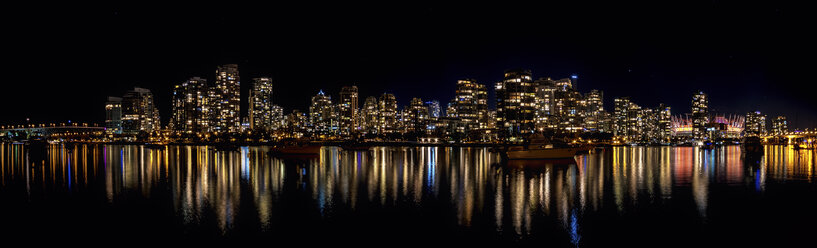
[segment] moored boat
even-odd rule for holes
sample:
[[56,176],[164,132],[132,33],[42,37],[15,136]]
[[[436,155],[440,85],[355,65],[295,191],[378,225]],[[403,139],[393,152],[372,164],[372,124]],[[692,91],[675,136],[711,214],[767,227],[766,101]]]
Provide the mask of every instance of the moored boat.
[[568,144],[563,140],[553,138],[549,139],[540,134],[536,134],[529,136],[526,140],[525,145],[511,146],[504,149],[503,157],[509,160],[559,159],[572,159],[578,152],[586,152],[594,148],[593,146],[588,144],[583,144],[576,146],[572,146]]
[[309,145],[294,145],[275,147],[271,148],[270,152],[274,154],[291,155],[318,155],[321,150],[322,145],[307,144]]
[[144,145],[146,148],[153,149],[159,149],[157,150],[165,149],[165,148],[167,144],[159,143],[147,143]]
[[342,150],[353,151],[364,151],[368,150],[372,147],[374,147],[371,145],[358,143],[356,144],[344,144],[340,145],[340,147]]
[[229,143],[225,143],[227,142],[223,143],[220,143],[214,144],[211,148],[218,151],[234,151],[238,150],[239,146],[237,144]]
[[554,148],[542,145],[538,146],[526,148],[522,146],[509,147],[506,152],[507,158],[512,160],[517,159],[556,159],[573,158],[578,152],[583,151],[589,150],[589,148],[583,147],[574,147]]
[[759,137],[753,136],[749,137],[744,137],[744,138],[741,143],[741,152],[745,155],[762,155],[764,152],[764,148]]

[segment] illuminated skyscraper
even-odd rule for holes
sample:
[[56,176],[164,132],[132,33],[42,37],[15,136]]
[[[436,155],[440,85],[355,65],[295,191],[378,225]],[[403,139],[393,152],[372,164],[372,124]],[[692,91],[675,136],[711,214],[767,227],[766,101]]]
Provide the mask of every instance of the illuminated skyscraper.
[[496,120],[497,112],[496,110],[490,110],[486,113],[488,113],[487,119],[489,120],[487,123],[487,129],[495,129],[496,127],[496,122],[491,120]]
[[447,103],[446,108],[446,110],[444,116],[450,118],[455,118],[459,115],[457,115],[457,110],[455,106],[455,102],[456,102],[453,98],[451,101]]
[[118,97],[108,97],[105,108],[106,108],[106,113],[105,130],[106,134],[122,134],[122,98]]
[[357,124],[359,108],[358,110],[358,90],[357,86],[345,86],[341,89],[340,96],[339,108],[340,128],[340,134],[346,136],[350,135],[357,131],[358,124]]
[[788,127],[786,117],[784,116],[777,116],[772,122],[772,132],[777,133],[784,133],[788,131]]
[[477,116],[477,123],[479,129],[485,129],[489,126],[494,126],[494,124],[487,124],[490,122],[494,122],[494,119],[490,118],[488,111],[488,98],[487,87],[482,84],[477,84],[477,88],[475,93]]
[[604,110],[601,107],[601,93],[597,91],[593,91],[589,99],[592,109],[588,109],[588,99],[585,99],[573,86],[573,82],[571,78],[565,78],[557,80],[553,80],[550,78],[541,78],[535,81],[536,88],[535,105],[535,116],[536,130],[541,131],[554,130],[558,130],[562,132],[579,132],[584,130],[586,125],[585,118],[591,116],[589,120],[593,130],[595,130],[598,124],[598,116]]
[[205,78],[193,77],[179,85],[174,86],[172,108],[172,117],[169,125],[171,130],[178,133],[195,134],[208,131],[209,126],[207,86],[207,82]]
[[336,134],[338,121],[336,112],[330,96],[325,95],[322,89],[316,96],[312,97],[309,113],[309,126],[312,132],[319,135]]
[[301,113],[299,110],[295,109],[290,114],[286,115],[285,120],[284,134],[282,138],[300,138],[304,136],[309,130],[309,116],[305,113]]
[[590,130],[600,130],[601,124],[603,117],[604,110],[603,105],[603,92],[594,89],[585,95],[584,100],[582,115],[584,122],[584,127]]
[[555,80],[556,89],[554,92],[554,107],[553,112],[559,121],[558,128],[565,132],[578,132],[583,129],[582,124],[584,113],[584,100],[579,92],[572,88],[572,84],[569,78]]
[[561,78],[563,79],[556,80],[554,81],[555,87],[556,85],[557,90],[563,91],[567,91],[571,89],[573,89],[573,83],[571,79],[572,78]]
[[[650,128],[649,127],[648,117],[654,114],[653,109],[644,109],[640,106],[630,101],[628,97],[615,98],[615,108],[613,116],[613,127],[614,135],[619,137],[626,138],[626,142],[637,142],[648,136],[645,131]],[[657,125],[657,121],[652,124]]]
[[210,95],[210,101],[212,114],[211,129],[216,132],[239,132],[241,128],[240,111],[240,81],[238,65],[234,64],[228,64],[226,65],[218,66],[216,72],[216,79],[215,86],[211,88]]
[[150,90],[136,87],[132,90],[130,90],[123,96],[122,105],[122,131],[126,134],[137,134],[141,132],[147,132],[149,133],[160,129],[159,115],[158,110],[155,108],[153,95]]
[[284,111],[282,107],[273,104],[270,108],[271,118],[272,120],[271,125],[271,129],[274,130],[278,130],[284,127],[285,125],[286,120],[284,115]]
[[641,122],[640,136],[638,140],[632,140],[635,141],[640,141],[653,143],[658,142],[658,136],[659,132],[658,123],[658,116],[656,109],[647,108],[645,107],[640,110],[643,118]]
[[435,119],[440,118],[441,116],[441,110],[439,101],[435,100],[431,100],[433,101],[429,101],[425,102],[426,107],[427,106],[429,113],[430,118]]
[[615,121],[612,114],[610,112],[602,111],[600,116],[599,117],[598,122],[598,126],[597,131],[602,132],[609,133],[613,133],[614,131],[614,125]]
[[555,82],[549,78],[540,78],[534,82],[536,92],[535,99],[535,129],[540,132],[552,130],[556,129],[558,125],[558,121],[553,112],[555,99],[554,99],[556,88]]
[[249,117],[250,121],[249,123],[250,129],[260,131],[270,131],[273,127],[272,99],[273,95],[273,86],[271,78],[253,78],[253,87],[250,93],[250,105]]
[[546,78],[539,78],[534,82],[536,89],[535,101],[536,101],[537,112],[540,112],[546,115],[551,115],[554,108],[554,93],[556,89],[555,81],[548,77]]
[[629,108],[631,102],[630,101],[629,97],[614,98],[614,105],[613,124],[614,136],[626,136],[628,128],[627,127],[627,115]]
[[378,107],[379,115],[379,133],[384,134],[396,133],[398,127],[397,118],[397,102],[395,97],[393,94],[385,93],[379,98],[379,109]]
[[762,114],[758,111],[753,112],[746,113],[744,129],[746,135],[751,136],[763,135],[767,133],[766,126],[766,115]]
[[366,98],[364,105],[361,111],[362,112],[361,117],[361,124],[362,122],[361,128],[365,133],[372,134],[379,134],[378,130],[380,129],[379,115],[379,106],[376,97],[372,96]]
[[650,115],[652,112],[652,110],[644,111],[642,107],[634,103],[630,102],[627,111],[625,128],[626,126],[626,135],[629,142],[633,142],[641,140],[644,133],[644,128],[646,123],[645,112]]
[[487,91],[485,86],[472,79],[465,79],[457,81],[456,94],[451,104],[452,104],[454,111],[453,117],[460,118],[468,130],[485,128],[487,120]]
[[706,136],[706,127],[709,122],[709,117],[708,104],[709,102],[708,97],[704,92],[699,92],[693,95],[691,112],[692,116],[693,126],[693,135],[694,139],[699,140],[703,140]]
[[672,134],[671,125],[671,109],[662,103],[655,109],[643,109],[644,122],[643,120],[642,140],[651,143],[669,143]]
[[502,82],[497,82],[495,87],[497,99],[497,128],[501,130],[502,136],[512,141],[516,141],[532,133],[534,129],[535,101],[536,88],[533,84],[530,70],[509,70],[504,73],[504,78]]
[[430,118],[429,117],[428,109],[420,98],[413,98],[410,103],[409,107],[407,108],[406,119],[406,126],[407,132],[415,135],[419,135],[425,133],[426,126]]
[[672,120],[671,107],[661,103],[655,112],[658,116],[657,120],[658,120],[658,138],[667,144],[670,140],[672,135]]

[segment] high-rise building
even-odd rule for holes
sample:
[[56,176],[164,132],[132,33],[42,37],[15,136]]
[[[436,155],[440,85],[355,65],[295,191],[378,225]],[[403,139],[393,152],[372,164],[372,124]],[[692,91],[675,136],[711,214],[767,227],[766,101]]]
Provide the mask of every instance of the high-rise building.
[[584,102],[584,112],[583,110],[584,126],[589,130],[594,130],[599,131],[603,117],[604,110],[603,105],[603,92],[594,89],[585,95]]
[[174,86],[172,108],[172,116],[169,125],[170,129],[178,133],[196,134],[208,131],[209,126],[207,86],[206,79],[194,77],[189,79],[181,84]]
[[122,98],[118,97],[108,97],[105,107],[106,109],[106,113],[105,130],[106,134],[122,134]]
[[331,96],[325,95],[325,93],[321,90],[316,96],[312,97],[309,113],[309,126],[312,132],[319,135],[335,134],[337,130],[337,126],[338,122],[336,108],[332,103]]
[[487,87],[482,84],[477,84],[477,88],[475,94],[477,114],[477,123],[479,129],[485,129],[489,126],[493,126],[493,124],[489,124],[489,122],[494,122],[494,119],[490,118],[488,111],[488,96]]
[[629,97],[621,97],[614,99],[615,107],[612,119],[612,128],[615,136],[626,138],[626,142],[634,142],[641,141],[644,135],[645,128],[647,128],[649,123],[647,117],[653,114],[653,109],[642,109],[642,107],[630,101]]
[[444,116],[450,118],[456,118],[457,114],[455,105],[455,101],[453,98],[451,101],[446,104],[446,110]]
[[554,109],[554,97],[556,88],[555,83],[551,78],[540,78],[534,82],[536,94],[535,97],[535,129],[540,132],[548,130],[554,130],[557,126],[558,122],[553,114],[552,110]]
[[671,108],[662,103],[656,109],[644,109],[643,112],[645,120],[643,122],[643,127],[641,140],[653,143],[669,143],[672,133],[671,112]]
[[577,132],[582,131],[583,127],[584,105],[586,105],[580,93],[572,88],[572,85],[569,79],[565,78],[556,81],[556,90],[554,93],[554,113],[557,117],[559,121],[558,128],[565,132]]
[[379,102],[378,114],[379,112],[379,128],[378,132],[381,134],[387,134],[394,133],[398,130],[397,115],[398,115],[396,98],[393,94],[385,93],[380,97]]
[[239,132],[241,128],[240,111],[240,81],[238,65],[234,64],[229,64],[218,66],[216,72],[216,81],[214,86],[210,88],[210,111],[212,111],[211,129],[216,132]]
[[300,138],[304,136],[309,130],[309,116],[305,113],[301,113],[299,110],[295,109],[288,115],[286,115],[285,119],[284,134],[282,138]]
[[751,112],[746,114],[744,128],[745,134],[749,136],[754,136],[763,135],[767,133],[766,126],[766,116],[759,111]]
[[496,120],[497,112],[496,110],[489,110],[487,113],[487,118],[488,120],[486,129],[495,129],[496,127],[496,122],[493,120]]
[[417,135],[425,133],[426,127],[430,118],[429,117],[428,109],[420,98],[413,98],[406,112],[406,126],[407,132]]
[[429,101],[425,102],[426,107],[427,106],[429,113],[430,118],[435,119],[440,118],[441,116],[441,110],[439,101],[435,100],[431,100],[433,101]]
[[788,132],[788,128],[787,121],[785,116],[777,116],[772,122],[772,132],[777,133],[783,133]]
[[466,79],[462,80],[458,80],[457,84],[455,97],[452,101],[452,104],[454,111],[453,117],[459,118],[465,125],[467,129],[483,129],[487,124],[487,91],[485,86],[476,82],[476,80],[470,79]]
[[646,119],[644,114],[651,114],[653,110],[644,111],[641,106],[634,103],[630,102],[627,110],[626,119],[626,135],[629,142],[641,141],[642,137]]
[[271,124],[271,130],[279,130],[285,127],[286,123],[286,119],[285,117],[283,108],[277,105],[272,104],[270,108],[271,118],[272,119]]
[[458,80],[454,99],[451,102],[455,110],[456,116],[451,116],[459,118],[466,124],[475,124],[478,116],[477,105],[477,99],[476,95],[479,86],[474,79],[466,79],[464,80]]
[[132,90],[130,90],[123,96],[122,105],[122,131],[126,134],[137,134],[141,132],[152,132],[160,129],[160,125],[158,109],[155,108],[153,95],[150,90],[136,87]]
[[613,124],[614,136],[626,136],[628,128],[627,127],[627,113],[629,109],[630,103],[631,103],[629,97],[614,98],[614,105]]
[[[535,114],[536,130],[540,131],[553,130],[557,130],[565,132],[579,132],[584,130],[587,123],[584,120],[589,114],[587,107],[588,102],[573,86],[572,78],[566,78],[555,80],[548,78],[541,78],[535,81],[536,89],[535,103],[536,109]],[[590,120],[594,130],[596,129],[601,97],[601,92],[595,91],[592,100],[595,100],[592,118]]]
[[640,121],[641,127],[638,139],[633,141],[640,141],[644,142],[655,143],[659,142],[659,138],[658,138],[660,131],[658,120],[659,115],[657,109],[646,108],[642,108],[640,111],[643,119]]
[[531,72],[528,70],[506,70],[503,81],[497,82],[495,87],[497,100],[497,128],[501,130],[502,136],[512,141],[517,141],[532,133],[534,129],[534,119],[536,103],[535,100],[536,89],[531,78]]
[[658,119],[658,138],[664,142],[669,142],[672,137],[672,120],[671,107],[661,103],[656,110],[658,116],[657,121]]
[[708,97],[704,92],[699,92],[693,95],[692,105],[691,109],[692,119],[693,138],[697,140],[701,140],[706,138],[707,130],[706,132],[707,125],[709,122],[709,113],[708,108],[709,102]]
[[372,96],[366,98],[363,108],[361,110],[361,122],[360,129],[364,132],[368,134],[377,134],[380,127],[379,120],[379,106],[376,97]]
[[359,125],[357,124],[359,108],[358,110],[358,90],[357,86],[345,86],[341,88],[339,105],[340,125],[340,135],[348,136],[358,131],[357,128]]
[[549,78],[540,78],[533,83],[536,85],[536,95],[535,100],[536,102],[537,112],[543,115],[550,115],[554,114],[553,112],[555,100],[554,98],[555,96],[556,86],[555,81],[548,77]]
[[614,131],[614,124],[615,122],[612,114],[608,112],[604,111],[602,111],[600,116],[598,120],[598,127],[597,131],[607,133],[613,133]]
[[273,84],[271,78],[262,77],[262,78],[253,78],[253,87],[251,90],[249,99],[251,104],[249,114],[249,126],[251,130],[262,131],[269,131],[273,129],[273,105],[272,101],[273,93]]

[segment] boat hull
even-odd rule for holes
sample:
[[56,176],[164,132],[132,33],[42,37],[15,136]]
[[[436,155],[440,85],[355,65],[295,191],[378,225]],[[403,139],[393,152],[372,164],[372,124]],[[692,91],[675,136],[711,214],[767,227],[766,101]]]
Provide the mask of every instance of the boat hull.
[[508,159],[514,160],[533,159],[558,159],[573,158],[578,151],[588,150],[580,147],[571,147],[569,148],[547,148],[539,149],[517,150],[511,150],[507,151],[507,155]]
[[509,160],[505,163],[509,167],[524,168],[539,168],[553,166],[567,166],[571,165],[576,164],[576,157],[572,158],[550,159],[517,159]]
[[289,147],[274,148],[270,151],[278,154],[293,155],[316,155],[320,153],[321,149],[322,146],[298,146],[294,147]]
[[364,151],[371,150],[369,149],[373,146],[363,145],[342,145],[339,147],[343,150],[350,151]]

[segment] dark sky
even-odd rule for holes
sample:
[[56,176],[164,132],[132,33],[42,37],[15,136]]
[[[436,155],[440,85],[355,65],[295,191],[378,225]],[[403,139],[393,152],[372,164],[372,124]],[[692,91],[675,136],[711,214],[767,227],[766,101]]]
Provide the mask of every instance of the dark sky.
[[579,91],[604,90],[607,110],[612,110],[612,98],[629,95],[639,105],[653,107],[662,102],[671,105],[674,114],[688,113],[692,94],[699,89],[711,95],[711,107],[721,113],[741,113],[757,109],[771,116],[783,114],[798,128],[817,127],[817,104],[812,70],[815,66],[814,9],[803,5],[774,1],[755,3],[720,1],[685,1],[653,3],[630,3],[608,1],[613,3],[471,5],[325,5],[311,2],[300,6],[238,6],[226,4],[205,4],[196,6],[80,5],[14,6],[2,9],[4,77],[0,102],[0,123],[19,123],[30,117],[33,122],[50,121],[103,122],[105,96],[120,96],[135,85],[151,89],[156,95],[164,123],[169,118],[172,87],[190,77],[201,76],[212,82],[217,64],[239,63],[244,96],[251,85],[251,78],[261,76],[274,77],[274,101],[288,112],[294,108],[305,110],[312,96],[322,89],[336,98],[341,86],[357,84],[362,97],[394,92],[402,106],[413,97],[438,100],[443,104],[453,97],[456,79],[472,77],[492,89],[506,68],[531,68],[535,78],[548,76],[556,78],[577,74]]

